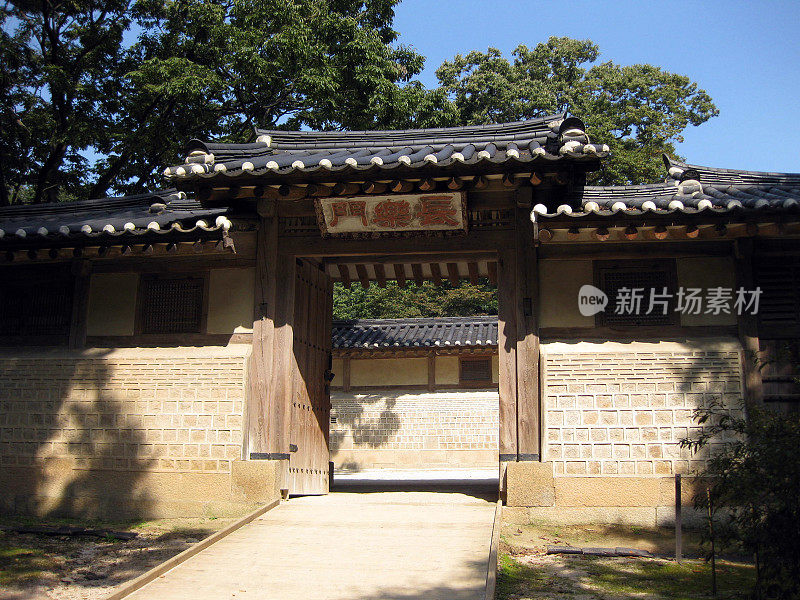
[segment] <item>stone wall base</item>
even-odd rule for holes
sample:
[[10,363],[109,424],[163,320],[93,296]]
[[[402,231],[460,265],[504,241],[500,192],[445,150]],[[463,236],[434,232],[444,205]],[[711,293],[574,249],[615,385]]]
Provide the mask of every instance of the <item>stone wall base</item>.
[[225,517],[241,515],[260,505],[280,498],[280,474],[283,468],[279,461],[232,461],[231,473],[197,472],[184,473],[82,469],[72,468],[65,459],[32,467],[5,467],[0,473],[0,508],[3,512],[29,515],[113,519],[195,517]]
[[345,471],[359,471],[369,469],[410,469],[429,470],[443,469],[496,468],[498,463],[497,449],[469,450],[423,449],[413,450],[372,448],[356,448],[354,449],[344,449],[332,452],[332,461],[336,470]]
[[[530,519],[539,518],[567,524],[594,523],[613,523],[649,526],[674,526],[675,482],[674,477],[657,477],[653,476],[631,477],[553,476],[552,464],[545,462],[511,462],[506,465],[504,502],[510,507],[523,507],[529,511]],[[703,481],[685,476],[682,483],[683,522],[688,526],[698,523],[704,517],[693,510],[693,495],[706,490]]]

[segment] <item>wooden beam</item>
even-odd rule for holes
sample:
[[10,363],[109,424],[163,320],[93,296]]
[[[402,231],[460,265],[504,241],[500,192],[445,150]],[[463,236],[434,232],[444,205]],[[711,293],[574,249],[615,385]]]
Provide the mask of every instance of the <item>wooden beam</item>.
[[[763,399],[763,384],[759,361],[760,344],[758,326],[758,316],[750,314],[738,314],[737,319],[738,333],[743,348],[742,359],[742,367],[744,378],[745,401],[749,403],[761,403]],[[752,290],[756,289],[753,264],[754,244],[752,239],[740,238],[735,241],[734,251],[737,289]]]
[[436,286],[440,286],[442,282],[442,276],[440,266],[438,262],[429,263],[430,271],[431,269],[432,279]]
[[474,285],[478,285],[479,279],[479,272],[478,265],[475,261],[471,261],[467,263],[470,282]]
[[393,268],[398,285],[403,289],[406,285],[406,279],[404,265],[395,263],[393,264]]
[[418,263],[411,263],[414,280],[417,286],[422,286],[424,281],[423,276],[422,265]]
[[516,278],[515,251],[513,248],[500,251],[498,266],[498,309],[499,395],[499,449],[501,468],[500,477],[502,493],[505,489],[505,463],[516,460],[518,451],[517,438],[516,363]]
[[457,177],[451,177],[447,183],[447,188],[454,191],[463,189],[464,184],[462,179]]
[[600,241],[604,241],[608,240],[610,234],[608,228],[602,227],[597,229],[593,232],[593,236]]
[[345,356],[342,360],[342,392],[349,392],[351,388],[351,382],[350,384],[351,374],[351,360],[349,356]]
[[432,178],[423,178],[418,184],[418,190],[425,192],[432,191],[436,189],[436,181]]
[[389,185],[390,190],[395,193],[405,193],[413,191],[414,187],[414,183],[410,181],[404,180],[393,180]]
[[497,262],[493,260],[487,262],[488,278],[492,285],[497,286],[498,280],[498,275]]
[[353,195],[359,193],[361,190],[359,184],[353,183],[343,183],[339,182],[333,186],[333,193],[340,196],[345,195]]
[[73,349],[83,348],[86,342],[88,310],[88,301],[91,272],[91,263],[83,258],[72,262],[72,271],[74,278],[72,306],[69,337],[69,347]]
[[368,289],[370,285],[370,281],[364,264],[358,263],[356,266],[356,271],[359,278],[361,284],[363,289]]
[[385,193],[388,188],[387,184],[383,183],[375,182],[366,182],[362,187],[363,191],[368,194],[380,194]]
[[380,288],[386,288],[386,277],[385,268],[384,264],[380,263],[374,263],[373,266],[376,276],[377,283]]
[[307,193],[307,188],[300,186],[296,186],[285,184],[278,187],[278,194],[282,199],[286,200],[297,199],[301,198],[306,197]]
[[342,264],[336,264],[340,275],[340,279],[342,284],[346,289],[350,289],[351,285],[351,281],[350,276],[349,269],[346,265]]
[[631,241],[636,239],[639,234],[638,230],[635,226],[631,225],[623,229],[623,234],[624,238]]
[[436,388],[436,355],[432,352],[428,354],[427,369],[428,380],[428,384],[427,388],[429,392],[434,392]]
[[321,184],[310,184],[307,188],[307,195],[313,197],[327,197],[333,194],[333,186],[329,186]]
[[539,371],[540,355],[538,322],[537,315],[539,304],[538,258],[537,249],[531,245],[532,227],[527,210],[516,209],[516,300],[516,325],[517,329],[516,358],[517,432],[518,460],[541,460],[541,438],[540,425],[542,408],[540,394]]
[[278,226],[277,219],[261,217],[258,229],[254,292],[252,348],[248,364],[247,397],[247,439],[246,446],[248,458],[251,453],[267,453],[274,452],[280,438],[278,429],[280,418],[277,396],[271,392],[271,382],[277,358],[275,354],[275,327],[277,292],[276,287],[277,259],[277,240]]
[[449,262],[446,265],[448,273],[448,278],[453,287],[458,287],[460,282],[460,277],[457,263]]

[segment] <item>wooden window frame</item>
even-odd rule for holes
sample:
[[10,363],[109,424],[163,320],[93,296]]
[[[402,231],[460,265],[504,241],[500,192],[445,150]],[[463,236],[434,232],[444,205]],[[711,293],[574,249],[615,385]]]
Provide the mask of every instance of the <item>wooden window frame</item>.
[[[199,271],[193,271],[164,273],[166,272],[154,272],[140,273],[138,282],[135,314],[134,335],[144,340],[163,340],[167,342],[189,339],[206,334],[207,330],[209,302],[210,269]],[[145,332],[144,328],[146,287],[153,281],[164,280],[174,280],[177,279],[203,279],[200,324],[197,332]]]
[[[664,323],[622,323],[614,322],[608,323],[606,317],[615,310],[615,298],[609,297],[609,303],[605,310],[595,314],[595,326],[599,328],[606,328],[616,330],[635,330],[680,327],[680,313],[674,310],[675,295],[677,291],[677,263],[675,258],[659,258],[651,260],[634,259],[600,260],[593,260],[593,272],[594,286],[607,293],[604,284],[604,275],[611,271],[632,271],[665,272],[668,292],[672,295],[667,316],[670,322]],[[642,309],[646,311],[646,305],[650,297],[644,296]]]
[[[459,356],[459,387],[485,387],[494,385],[493,380],[493,362],[491,354],[480,355],[475,355]],[[469,362],[477,362],[479,361],[488,361],[489,365],[489,375],[488,379],[464,379],[464,363]]]
[[67,324],[64,332],[60,334],[34,334],[24,331],[18,334],[0,335],[0,346],[69,346],[73,328],[75,302],[76,278],[72,273],[71,269],[67,269],[67,275],[63,275],[63,271],[55,267],[27,266],[9,267],[9,270],[4,269],[0,272],[7,284],[21,282],[33,285],[37,283],[57,282],[66,286],[66,292],[69,302],[64,308],[65,316]]

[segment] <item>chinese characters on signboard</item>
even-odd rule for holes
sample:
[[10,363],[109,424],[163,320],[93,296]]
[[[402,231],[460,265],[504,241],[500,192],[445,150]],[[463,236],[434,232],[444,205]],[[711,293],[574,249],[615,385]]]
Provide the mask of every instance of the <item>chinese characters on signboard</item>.
[[345,234],[377,232],[431,231],[466,230],[463,196],[461,192],[449,192],[421,195],[407,195],[348,198],[323,198],[317,200],[317,211],[325,234]]

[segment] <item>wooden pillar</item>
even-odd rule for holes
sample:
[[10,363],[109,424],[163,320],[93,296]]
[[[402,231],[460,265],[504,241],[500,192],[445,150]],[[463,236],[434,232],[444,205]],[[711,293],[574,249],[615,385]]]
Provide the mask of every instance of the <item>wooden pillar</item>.
[[87,330],[87,323],[88,301],[91,273],[91,262],[82,258],[72,261],[73,291],[71,315],[69,338],[68,344],[70,349],[77,349],[85,347]]
[[498,298],[499,302],[498,327],[499,375],[499,450],[501,493],[504,492],[505,478],[505,463],[517,460],[517,402],[516,393],[517,387],[516,354],[517,340],[516,317],[516,250],[512,248],[500,250],[498,260]]
[[351,359],[348,355],[342,358],[342,392],[350,392],[351,388],[350,379],[350,375]]
[[436,378],[436,358],[435,353],[431,352],[428,356],[427,368],[428,382],[428,392],[434,392],[436,388],[435,380]]
[[[738,333],[743,349],[742,369],[743,368],[745,401],[760,403],[763,399],[762,375],[758,363],[760,345],[758,329],[758,315],[746,314],[737,315]],[[740,238],[735,241],[736,289],[752,290],[756,288],[753,265],[754,243],[753,238]]]
[[540,425],[541,404],[540,397],[539,368],[538,295],[538,273],[537,250],[533,244],[533,228],[530,219],[530,188],[521,188],[518,193],[527,192],[528,201],[518,201],[516,212],[516,310],[517,332],[516,355],[517,385],[517,411],[518,461],[537,461],[541,460]]
[[269,439],[273,432],[268,421],[271,414],[268,393],[273,365],[274,324],[276,305],[277,220],[273,215],[274,209],[262,200],[259,204],[260,219],[257,235],[254,299],[252,350],[249,362],[248,391],[248,458],[267,458],[272,449]]

